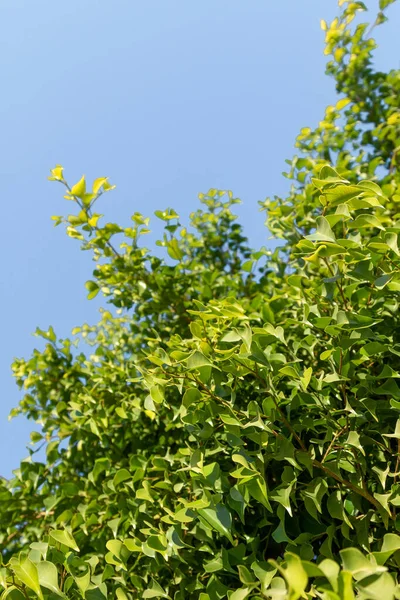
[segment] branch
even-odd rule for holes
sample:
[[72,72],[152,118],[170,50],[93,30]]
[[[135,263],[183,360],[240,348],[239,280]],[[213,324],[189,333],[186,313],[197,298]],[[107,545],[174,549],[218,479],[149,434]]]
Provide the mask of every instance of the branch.
[[376,498],[366,490],[354,484],[349,481],[342,478],[333,471],[327,467],[317,460],[313,459],[312,464],[317,468],[321,469],[328,475],[340,483],[344,486],[353,491],[364,498],[379,510],[382,510],[382,506]]
[[[63,179],[59,180],[67,189],[71,195],[77,203],[81,210],[83,210],[89,216],[90,207],[86,207],[81,203],[79,198],[71,193],[71,189],[68,183]],[[114,247],[109,240],[104,240],[113,253],[120,259],[121,255]],[[93,226],[89,224],[89,227],[99,233],[100,229],[96,226],[98,225]],[[93,201],[92,204],[103,194],[100,192]]]
[[[346,299],[344,295],[343,289],[341,285],[337,279],[336,282],[335,282],[341,296],[344,306],[347,311],[349,310],[349,306]],[[325,257],[323,259],[328,269],[332,276],[333,277],[335,277],[335,274],[331,266]]]

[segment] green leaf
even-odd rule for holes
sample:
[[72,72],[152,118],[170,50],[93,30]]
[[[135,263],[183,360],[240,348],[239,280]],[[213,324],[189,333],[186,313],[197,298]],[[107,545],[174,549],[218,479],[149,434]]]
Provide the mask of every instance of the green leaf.
[[305,369],[303,375],[300,379],[301,379],[302,386],[304,391],[306,391],[311,380],[312,374],[312,367],[308,367],[310,368]]
[[271,512],[273,512],[271,505],[270,505],[268,492],[264,478],[258,477],[254,477],[245,483],[245,487],[251,496],[256,500],[262,504],[265,508]]
[[91,575],[90,568],[87,566],[86,572],[84,574],[80,575],[74,575],[74,580],[83,597],[85,597],[85,593],[88,589],[90,585],[90,581]]
[[30,544],[30,548],[35,551],[40,553],[41,557],[45,559],[48,551],[49,546],[48,543],[40,542],[34,542]]
[[158,385],[153,385],[150,390],[150,394],[155,403],[162,404],[164,400],[164,393],[162,387]]
[[285,561],[282,565],[273,560],[268,561],[276,567],[285,579],[289,589],[289,598],[298,598],[303,596],[308,583],[308,576],[302,564],[302,562],[299,556],[293,553],[287,552],[284,557]]
[[18,558],[13,557],[10,561],[10,568],[18,579],[31,590],[35,593],[40,600],[44,600],[40,585],[37,567],[29,558],[21,556]]
[[300,376],[296,370],[296,369],[289,365],[289,366],[282,367],[279,371],[280,374],[288,376],[288,377],[296,379],[300,379]]
[[174,259],[179,261],[183,258],[184,254],[181,248],[180,248],[178,240],[175,238],[174,238],[166,243],[167,251],[170,257]]
[[248,569],[243,565],[238,565],[239,578],[242,583],[248,585],[252,585],[256,583],[253,576],[252,575]]
[[380,10],[385,10],[390,4],[394,3],[395,0],[379,0],[379,6]]
[[169,598],[168,594],[166,594],[162,587],[153,579],[151,579],[151,586],[146,589],[142,594],[142,598],[146,599],[147,598],[158,598],[160,597],[165,598]]
[[340,570],[339,564],[334,561],[330,559],[324,559],[318,566],[330,583],[334,591],[337,591],[338,587],[338,578]]
[[216,506],[198,510],[197,512],[200,518],[207,525],[222,535],[228,538],[231,543],[233,543],[233,538],[231,532],[232,521],[230,513],[225,506],[218,504]]
[[400,439],[400,419],[397,419],[394,433],[392,434],[381,434],[385,437],[391,438]]
[[49,535],[53,540],[74,550],[79,552],[79,549],[72,535],[69,531],[65,530],[51,530]]
[[85,176],[82,176],[82,177],[76,184],[72,186],[70,194],[79,198],[82,198],[86,192],[86,185]]
[[211,366],[212,364],[201,352],[197,351],[195,351],[189,358],[187,362],[188,368],[191,369],[197,369],[206,366]]
[[48,179],[51,180],[62,181],[63,179],[63,168],[61,165],[57,164],[56,167],[50,170],[51,174],[50,178],[49,176]]
[[377,228],[381,230],[385,229],[380,220],[376,217],[372,215],[368,214],[359,214],[355,220],[351,222],[347,225],[349,229]]
[[354,431],[350,431],[348,435],[346,443],[356,448],[365,456],[365,452],[363,446],[360,442],[360,437],[358,432]]
[[358,579],[362,573],[362,577],[363,576],[376,572],[376,566],[367,559],[358,548],[347,548],[340,551],[342,561],[344,570],[350,572],[353,576],[357,576]]
[[119,484],[123,483],[123,482],[128,480],[132,480],[132,476],[130,472],[126,469],[119,469],[116,473],[113,479],[113,483],[115,488],[117,488]]
[[58,578],[58,574],[57,567],[52,562],[46,561],[42,561],[37,563],[37,567],[39,580],[40,585],[45,588],[50,590],[58,596],[66,598],[65,594],[62,593],[59,587]]
[[217,572],[224,569],[224,566],[223,561],[221,556],[217,556],[219,557],[214,558],[210,561],[204,563],[204,569],[206,573],[212,573]]
[[35,431],[30,433],[30,437],[33,444],[34,444],[43,439],[42,433],[41,435],[40,433]]
[[125,538],[123,543],[127,548],[130,552],[141,552],[142,548],[141,545],[138,540],[137,540],[133,538]]
[[104,177],[100,177],[100,178],[95,179],[92,186],[92,193],[95,195],[97,195],[102,187],[106,184],[108,178]]
[[393,599],[396,597],[395,594],[398,589],[395,582],[389,573],[382,573],[378,575],[372,575],[357,582],[357,590],[367,598],[371,600]]
[[229,600],[242,600],[248,597],[249,593],[251,592],[251,588],[245,587],[241,588],[240,588],[235,591],[229,596]]
[[374,281],[374,286],[379,289],[383,289],[391,280],[393,276],[392,274],[386,274],[381,276]]
[[393,553],[400,549],[400,537],[396,534],[388,533],[384,535],[383,542],[380,552],[374,552],[372,553],[378,565],[384,565],[387,560],[391,557]]
[[277,571],[278,570],[271,565],[264,561],[260,562],[253,561],[251,568],[256,576],[260,581],[262,585],[263,591],[269,588],[271,582]]
[[329,165],[324,165],[320,170],[318,176],[320,180],[324,180],[324,183],[328,182],[337,181],[344,181],[344,179],[340,177],[339,173],[332,167]]
[[100,290],[100,288],[96,282],[92,281],[86,281],[85,286],[88,291],[87,299],[92,299],[97,296]]
[[322,217],[317,217],[316,221],[317,225],[317,229],[316,233],[306,236],[306,239],[313,241],[328,241],[335,242],[336,238],[331,228],[327,219],[321,216]]
[[342,571],[339,576],[339,585],[338,589],[340,600],[356,600],[355,593],[354,595],[352,580],[352,576],[351,572],[346,571]]
[[26,600],[26,596],[17,588],[13,585],[12,586],[7,588],[1,595],[1,600]]
[[109,540],[106,544],[107,549],[116,557],[120,559],[121,557],[121,553],[123,549],[123,544],[120,540],[112,539],[114,540]]
[[339,184],[328,188],[324,186],[322,190],[326,199],[326,202],[329,207],[333,207],[342,204],[347,203],[362,193],[362,190],[358,186],[352,185],[343,184]]
[[292,485],[287,485],[289,486],[284,485],[274,489],[270,496],[271,499],[280,504],[286,509],[290,516],[292,516],[292,510],[290,502],[290,497],[292,489]]
[[385,241],[386,243],[393,252],[398,256],[400,256],[400,251],[398,247],[398,235],[394,233],[385,233]]
[[159,536],[152,535],[147,538],[147,543],[149,547],[156,551],[161,553],[165,553],[167,549],[167,541],[162,536],[158,535]]

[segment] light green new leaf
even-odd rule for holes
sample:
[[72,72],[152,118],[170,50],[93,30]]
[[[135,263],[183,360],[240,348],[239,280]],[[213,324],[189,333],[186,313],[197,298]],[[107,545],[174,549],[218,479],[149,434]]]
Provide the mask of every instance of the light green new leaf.
[[303,596],[308,583],[308,575],[302,564],[302,562],[299,556],[290,552],[286,552],[284,557],[285,561],[284,563],[280,564],[274,560],[269,561],[272,565],[276,567],[285,579],[289,589],[289,600],[295,600]]
[[357,548],[347,548],[340,551],[344,570],[349,572],[357,579],[377,572],[380,568],[372,562]]
[[397,234],[393,233],[386,233],[385,236],[385,241],[386,243],[393,252],[398,256],[400,256],[400,251],[398,247],[398,238]]
[[385,229],[380,220],[376,217],[372,215],[368,214],[362,214],[357,216],[355,220],[351,222],[347,225],[349,229],[377,228],[383,230]]
[[113,483],[115,488],[117,488],[119,484],[123,483],[125,481],[133,479],[131,474],[127,469],[123,468],[118,470],[113,479]]
[[378,565],[384,565],[393,553],[400,549],[400,535],[389,533],[384,535],[383,543],[380,551],[372,553]]
[[356,600],[356,598],[353,589],[352,574],[348,571],[342,571],[339,576],[339,584],[338,589],[340,600]]
[[99,192],[101,188],[106,183],[108,178],[104,177],[100,177],[100,178],[95,179],[92,186],[92,193],[96,196]]
[[124,588],[117,588],[116,590],[116,594],[117,600],[129,600],[128,597],[123,589]]
[[85,594],[88,589],[90,585],[91,572],[89,567],[87,564],[87,569],[85,573],[81,575],[74,575],[74,580],[83,597],[85,597]]
[[153,579],[151,581],[151,587],[148,587],[143,593],[141,597],[145,599],[150,598],[160,598],[160,597],[169,599],[170,598],[159,584]]
[[30,559],[20,555],[20,558],[13,557],[10,561],[10,567],[12,571],[19,580],[36,594],[40,600],[44,600],[40,585],[37,567]]
[[86,281],[85,286],[88,291],[87,299],[92,299],[97,296],[100,290],[100,288],[96,282],[92,281]]
[[396,597],[395,592],[399,590],[394,580],[389,573],[385,572],[378,575],[369,576],[357,582],[356,588],[360,594],[360,597],[370,600],[394,600]]
[[391,438],[400,439],[400,419],[397,419],[394,433],[390,434],[381,434],[385,437]]
[[211,366],[212,364],[201,352],[197,351],[195,351],[188,359],[187,364],[189,369],[197,369],[206,366]]
[[61,165],[57,164],[56,167],[50,170],[51,174],[52,175],[48,177],[48,180],[53,181],[51,180],[62,181],[63,179],[63,168]]
[[365,452],[363,447],[361,443],[360,442],[360,436],[358,432],[354,431],[350,431],[347,438],[346,443],[356,448],[365,456]]
[[69,531],[65,530],[52,530],[49,534],[51,538],[57,542],[62,544],[74,550],[79,552],[79,549],[72,535]]
[[82,198],[86,192],[86,185],[85,176],[82,176],[82,177],[76,184],[72,186],[70,194],[79,198]]
[[336,238],[331,228],[327,219],[321,216],[322,217],[317,217],[316,221],[317,225],[317,229],[316,233],[306,236],[306,239],[313,241],[318,241],[335,242]]
[[240,588],[235,591],[229,596],[229,600],[243,600],[248,597],[249,593],[251,592],[251,588],[245,587],[244,588]]
[[66,598],[65,594],[60,590],[58,580],[58,573],[57,568],[54,563],[47,561],[40,561],[37,565],[37,567],[40,585],[45,588],[50,590],[58,596]]
[[171,239],[173,240],[167,242],[166,245],[169,256],[174,259],[178,261],[179,261],[183,258],[184,254],[181,248],[180,248],[178,240],[175,238]]

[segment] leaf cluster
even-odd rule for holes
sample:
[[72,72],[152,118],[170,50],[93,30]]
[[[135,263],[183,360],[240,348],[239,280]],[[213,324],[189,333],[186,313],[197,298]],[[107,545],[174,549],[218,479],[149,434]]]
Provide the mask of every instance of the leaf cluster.
[[[400,598],[400,523],[400,335],[399,312],[400,270],[400,179],[398,172],[400,137],[400,72],[381,73],[373,71],[371,27],[356,21],[365,4],[340,0],[341,15],[330,24],[323,22],[329,71],[343,97],[328,110],[316,129],[304,128],[296,141],[300,154],[289,162],[292,185],[288,196],[261,201],[270,231],[284,242],[278,250],[252,250],[232,210],[237,200],[230,191],[212,189],[200,195],[201,207],[184,227],[173,208],[155,212],[165,226],[158,253],[149,251],[142,242],[151,220],[136,211],[128,227],[106,222],[94,208],[100,196],[113,189],[107,178],[97,178],[89,189],[85,177],[70,187],[59,164],[49,178],[65,186],[65,197],[77,209],[73,215],[52,217],[95,261],[92,278],[86,285],[89,300],[100,293],[107,301],[98,324],[76,326],[70,339],[59,339],[52,327],[35,332],[43,343],[29,359],[16,359],[12,369],[24,396],[12,416],[22,413],[40,425],[31,436],[32,447],[12,479],[0,481],[0,539],[4,564],[0,571],[0,598],[168,598],[176,600],[216,600],[320,598],[324,600]],[[383,22],[388,1],[382,1],[374,26]],[[46,459],[36,461],[35,452],[44,446]]]

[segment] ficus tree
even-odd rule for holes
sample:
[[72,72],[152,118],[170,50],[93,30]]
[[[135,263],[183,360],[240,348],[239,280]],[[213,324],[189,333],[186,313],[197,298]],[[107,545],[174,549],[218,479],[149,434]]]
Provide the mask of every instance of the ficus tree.
[[[12,369],[24,396],[12,415],[23,414],[37,423],[28,455],[9,481],[0,482],[1,599],[55,598],[217,600],[322,598],[332,600],[400,598],[400,513],[400,328],[399,305],[400,279],[400,71],[376,72],[372,66],[373,27],[382,23],[391,0],[380,0],[380,11],[372,27],[358,18],[366,8],[362,2],[339,1],[340,15],[331,24],[321,23],[325,36],[328,74],[335,79],[339,98],[315,129],[304,128],[297,139],[298,155],[289,161],[289,195],[260,202],[269,230],[281,243],[277,250],[252,250],[232,211],[236,200],[231,193],[214,189],[200,195],[201,208],[193,212],[186,228],[172,208],[155,212],[166,229],[157,252],[148,251],[141,240],[149,230],[149,218],[135,212],[128,227],[103,221],[101,196],[113,189],[107,178],[96,179],[91,187],[84,178],[70,187],[59,164],[49,178],[61,185],[73,209],[72,215],[52,217],[94,257],[93,277],[86,285],[89,299],[100,293],[105,299],[99,324],[75,327],[71,339],[59,339],[52,328],[36,331],[45,344],[28,359],[16,359]],[[45,446],[45,460],[36,459],[36,450]]]

